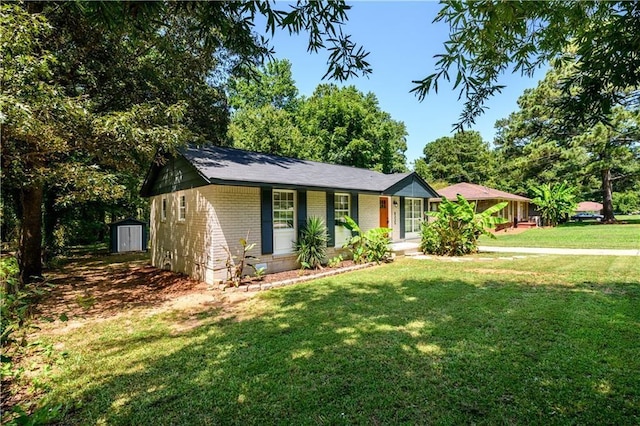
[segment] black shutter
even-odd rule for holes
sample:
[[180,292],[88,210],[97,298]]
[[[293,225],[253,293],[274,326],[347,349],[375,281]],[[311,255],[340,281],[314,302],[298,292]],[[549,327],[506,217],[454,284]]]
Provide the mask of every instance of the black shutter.
[[273,196],[271,188],[261,188],[261,232],[262,254],[273,254]]
[[307,216],[307,194],[305,190],[301,190],[297,192],[297,216],[298,236],[306,226]]
[[327,247],[335,247],[335,212],[334,203],[335,201],[334,196],[334,192],[326,192],[326,213],[327,222],[326,222],[328,237]]
[[359,223],[359,208],[358,197],[358,193],[355,192],[350,194],[351,196],[351,206],[350,217],[357,223]]

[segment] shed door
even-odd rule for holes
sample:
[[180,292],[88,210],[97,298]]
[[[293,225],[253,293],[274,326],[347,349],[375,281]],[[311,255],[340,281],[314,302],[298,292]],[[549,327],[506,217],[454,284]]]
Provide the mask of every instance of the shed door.
[[118,226],[118,252],[138,251],[142,250],[142,225],[128,225],[124,226]]

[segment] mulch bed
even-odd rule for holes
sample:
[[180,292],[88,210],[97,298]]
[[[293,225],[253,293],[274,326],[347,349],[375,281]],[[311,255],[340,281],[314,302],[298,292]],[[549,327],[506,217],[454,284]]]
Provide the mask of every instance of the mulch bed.
[[246,282],[249,284],[253,284],[257,282],[270,283],[278,282],[296,278],[316,275],[335,269],[341,269],[355,265],[354,261],[348,260],[342,261],[340,265],[334,268],[325,267],[320,269],[300,269],[268,274],[265,275],[262,280],[257,280],[254,276]]

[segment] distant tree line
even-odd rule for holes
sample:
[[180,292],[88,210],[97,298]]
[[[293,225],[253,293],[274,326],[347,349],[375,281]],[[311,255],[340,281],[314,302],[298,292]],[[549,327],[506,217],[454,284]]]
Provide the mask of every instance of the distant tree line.
[[562,83],[573,76],[576,71],[575,61],[554,61],[546,76],[535,88],[526,90],[518,100],[518,110],[496,123],[497,135],[492,145],[483,140],[479,133],[472,131],[461,132],[429,142],[424,149],[424,156],[416,161],[414,169],[426,179],[438,182],[440,186],[466,181],[495,187],[509,192],[530,196],[536,195],[532,188],[545,184],[564,183],[574,189],[577,200],[594,200],[603,203],[605,220],[614,220],[614,212],[627,213],[640,210],[640,110],[636,107],[628,107],[624,97],[599,121],[574,121],[573,112],[564,110]]
[[407,132],[404,123],[395,120],[380,108],[377,98],[373,93],[364,94],[353,86],[339,87],[334,84],[320,84],[310,97],[299,96],[291,72],[291,64],[285,60],[271,61],[256,72],[253,79],[237,78],[231,81],[229,91],[229,102],[232,110],[229,134],[232,145],[245,149],[292,157],[372,169],[387,173],[406,171],[406,140]]

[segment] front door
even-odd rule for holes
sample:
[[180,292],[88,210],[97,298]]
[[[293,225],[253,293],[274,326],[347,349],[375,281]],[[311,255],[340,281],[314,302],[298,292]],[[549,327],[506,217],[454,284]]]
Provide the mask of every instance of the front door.
[[387,228],[389,227],[389,215],[388,198],[386,197],[381,197],[380,200],[380,227]]

